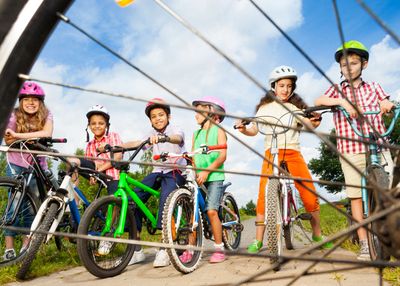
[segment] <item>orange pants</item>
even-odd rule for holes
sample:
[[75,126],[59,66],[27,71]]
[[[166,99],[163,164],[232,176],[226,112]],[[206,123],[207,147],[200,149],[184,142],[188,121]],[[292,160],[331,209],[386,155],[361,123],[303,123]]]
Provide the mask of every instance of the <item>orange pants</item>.
[[[290,174],[294,177],[309,179],[313,179],[312,178],[302,154],[298,150],[285,149],[279,149],[279,164],[284,159],[287,163]],[[299,180],[295,180],[294,183],[299,193],[304,206],[307,212],[319,211],[319,203],[317,195],[314,194],[315,190],[314,183],[302,181],[302,185]],[[257,215],[265,215],[265,191],[267,186],[268,178],[266,177],[260,177],[259,191],[256,210]],[[273,157],[268,149],[265,153],[265,158],[269,160],[271,163],[266,160],[263,161],[262,170],[262,174],[268,175],[272,175],[273,173],[272,163]]]

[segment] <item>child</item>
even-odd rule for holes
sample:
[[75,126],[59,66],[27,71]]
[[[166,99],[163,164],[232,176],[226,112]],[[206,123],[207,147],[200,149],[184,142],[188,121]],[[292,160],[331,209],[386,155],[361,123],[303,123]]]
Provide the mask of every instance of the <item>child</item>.
[[[306,108],[307,106],[300,96],[294,93],[296,86],[297,74],[293,68],[286,66],[279,66],[272,71],[270,75],[269,82],[271,89],[260,101],[256,108],[256,117],[271,116],[282,120],[276,123],[285,124],[289,124],[283,120],[288,112],[282,105],[293,111]],[[300,177],[306,179],[312,179],[306,163],[300,151],[299,132],[290,128],[285,134],[278,135],[279,163],[283,160],[286,161],[290,174],[295,177]],[[317,242],[322,241],[320,225],[320,209],[317,195],[315,193],[315,188],[312,182],[301,181],[295,181],[295,185],[300,194],[301,199],[307,212],[311,214],[312,239]],[[262,177],[260,181],[258,198],[256,210],[256,222],[264,222],[265,218],[265,191],[267,184],[268,178]],[[262,174],[269,175],[273,174],[272,156],[270,151],[272,136],[266,136],[265,141],[265,159],[262,166]],[[256,223],[256,239],[249,245],[247,249],[249,253],[258,253],[261,249],[263,245],[263,241],[265,225]],[[300,122],[297,118],[293,118],[291,128],[300,127],[306,124],[312,128],[319,126],[319,117],[317,115],[310,119],[302,118]],[[255,136],[258,132],[258,126],[255,124],[248,128],[240,122],[236,122],[236,127],[242,133],[248,136]],[[332,243],[327,243],[322,247],[327,248],[332,247]],[[277,97],[282,103],[275,102],[274,97]]]
[[[106,108],[101,105],[93,105],[88,111],[86,115],[88,122],[86,130],[88,143],[86,147],[85,156],[110,159],[110,153],[104,153],[98,154],[97,149],[101,146],[108,144],[113,146],[122,144],[120,137],[117,133],[109,132],[110,124],[110,116]],[[119,170],[113,167],[112,166],[110,161],[95,160],[95,161],[84,159],[69,158],[69,162],[77,164],[79,166],[96,170],[100,172],[104,172],[114,180],[106,181],[108,194],[113,194],[117,190],[119,177]],[[122,153],[116,153],[113,159],[118,160],[122,159]],[[89,139],[88,127],[94,135],[94,137],[90,142]],[[92,185],[96,183],[95,179],[90,176],[90,184]],[[75,178],[75,184],[77,184],[77,180]]]
[[[216,125],[212,123],[211,118],[218,123],[223,122],[224,116],[220,115],[209,114],[208,112],[221,112],[225,113],[225,107],[223,101],[211,96],[206,96],[199,100],[193,101],[192,105],[198,110],[195,115],[195,119],[200,126],[200,129],[194,132],[192,143],[192,150],[198,149],[203,144],[211,146],[213,145],[226,144],[227,138],[226,133]],[[213,172],[202,170],[197,170],[197,182],[199,185],[204,184],[208,191],[206,199],[206,208],[208,217],[210,221],[215,242],[214,243],[215,250],[210,259],[210,263],[216,263],[223,262],[226,258],[224,252],[224,245],[222,241],[222,228],[218,213],[219,206],[223,195],[223,184],[225,177],[223,172]],[[225,149],[219,152],[215,152],[208,154],[199,154],[195,155],[194,160],[195,166],[199,168],[205,168],[218,169],[223,171],[227,153]],[[184,263],[189,262],[192,258],[192,252],[186,251],[180,256],[180,260]]]
[[[180,128],[174,125],[170,124],[171,114],[170,108],[161,98],[153,98],[147,105],[145,109],[145,114],[149,119],[153,129],[149,133],[145,138],[150,138],[150,143],[152,146],[152,151],[153,155],[157,155],[163,152],[181,153],[185,153],[184,140],[184,133]],[[158,229],[162,229],[161,223],[164,206],[167,198],[169,194],[180,186],[184,184],[185,180],[181,174],[181,170],[173,169],[167,166],[163,167],[156,166],[151,173],[142,180],[142,183],[154,189],[161,188],[157,226]],[[157,253],[153,265],[155,267],[161,267],[168,266],[170,263],[168,255],[165,249],[160,249]],[[129,265],[143,261],[145,257],[142,249],[135,251]],[[141,200],[145,202],[150,198],[150,194],[136,187],[135,191]],[[136,214],[137,225],[139,236],[142,228],[142,212],[138,211]],[[121,145],[126,148],[138,146],[143,141],[132,141]],[[183,158],[176,162],[172,159],[168,159],[166,163],[181,165],[186,167],[186,162]],[[158,143],[159,137],[166,137],[168,142]]]
[[[51,137],[53,130],[53,116],[44,103],[45,94],[42,88],[37,83],[26,81],[19,92],[19,105],[12,113],[8,123],[4,138],[7,145],[11,145],[15,141],[19,139],[25,139],[43,137]],[[9,163],[6,170],[7,176],[12,176],[16,174],[20,174],[25,171],[31,166],[32,156],[25,153],[10,152],[7,154]],[[16,254],[14,247],[14,239],[17,233],[6,229],[5,234],[5,243],[6,247],[3,259],[8,260],[15,258]],[[17,217],[14,226],[19,226],[29,228],[35,215],[32,210],[27,209]],[[29,183],[29,191],[37,196],[39,195],[36,180],[34,176]],[[27,249],[29,245],[29,239],[24,236],[20,252],[21,253]],[[43,169],[48,169],[46,160],[42,157],[39,162]],[[22,202],[21,209],[29,208],[25,206],[26,202]],[[21,220],[25,222],[21,225]]]
[[[323,96],[319,97],[315,102],[316,105],[326,105],[328,106],[339,105],[346,109],[352,118],[358,118],[358,113],[355,109],[348,101],[352,102],[359,110],[362,114],[367,111],[380,109],[382,114],[390,111],[394,105],[388,100],[389,96],[384,91],[378,83],[363,81],[361,77],[362,71],[368,66],[369,53],[367,49],[362,43],[352,40],[339,47],[335,54],[335,60],[340,64],[341,74],[346,78],[341,83],[339,87],[337,85],[330,87]],[[341,164],[345,178],[346,184],[356,185],[360,185],[361,181],[361,175],[342,158],[347,158],[360,172],[364,171],[366,164],[366,148],[364,143],[337,138],[337,148],[341,154],[340,159]],[[363,213],[361,193],[360,188],[352,187],[346,187],[347,196],[350,198],[353,217],[360,222],[363,220]],[[348,137],[352,139],[361,139],[355,133],[341,112],[334,113],[334,120],[336,132],[339,136]],[[363,123],[363,129],[365,133],[373,132],[371,126],[380,133],[386,131],[381,114],[372,116],[364,116],[368,119],[369,124]],[[357,231],[360,241],[360,252],[357,258],[360,260],[370,260],[369,250],[367,240],[367,234],[365,228],[359,228]],[[387,169],[390,173],[393,168],[393,164],[389,150],[382,150],[381,156],[387,163]],[[344,47],[347,52],[347,57],[344,57]],[[358,129],[361,123],[357,121]],[[343,95],[337,91],[340,89]],[[351,92],[354,88],[354,94]]]

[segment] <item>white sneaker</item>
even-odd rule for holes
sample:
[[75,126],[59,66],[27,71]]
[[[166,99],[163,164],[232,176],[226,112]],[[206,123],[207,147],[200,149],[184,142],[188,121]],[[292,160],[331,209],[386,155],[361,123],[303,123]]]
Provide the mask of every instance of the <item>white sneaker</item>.
[[155,259],[153,263],[153,267],[164,267],[169,265],[170,263],[170,261],[167,252],[163,249],[162,249],[157,252]]
[[145,260],[145,255],[143,249],[138,250],[140,251],[135,251],[129,263],[128,264],[128,265],[132,265],[143,261]]
[[100,241],[98,249],[98,254],[101,255],[105,255],[109,254],[113,245],[113,242],[107,241]]
[[368,242],[366,241],[360,240],[360,251],[357,257],[358,260],[366,261],[370,261],[371,259],[369,249]]

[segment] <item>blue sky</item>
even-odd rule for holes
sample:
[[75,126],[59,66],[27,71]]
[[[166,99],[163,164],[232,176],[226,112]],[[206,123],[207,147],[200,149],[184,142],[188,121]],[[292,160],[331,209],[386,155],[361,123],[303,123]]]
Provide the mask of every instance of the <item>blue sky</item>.
[[[73,22],[120,53],[140,68],[189,101],[204,95],[218,96],[226,102],[228,113],[251,116],[262,92],[210,48],[181,25],[153,1],[139,0],[126,8],[119,8],[113,1],[77,0],[67,14]],[[265,85],[271,68],[280,65],[292,65],[299,73],[298,91],[310,103],[328,88],[328,83],[247,0],[191,1],[165,1],[172,9],[185,18],[203,34]],[[177,100],[65,23],[60,23],[41,54],[32,71],[32,75],[41,78],[145,98],[163,97],[168,101],[178,103]],[[85,146],[85,112],[93,104],[104,104],[111,113],[111,129],[121,134],[124,141],[143,137],[150,126],[143,112],[144,103],[113,98],[45,85],[48,105],[55,115],[55,136],[68,138],[70,143],[61,150],[72,153],[76,148]],[[293,0],[258,0],[258,4],[293,38],[334,81],[339,80],[339,70],[333,58],[334,51],[341,44],[331,1]],[[400,48],[354,0],[338,0],[338,4],[346,40],[358,39],[371,49],[371,58],[369,68],[364,74],[365,79],[380,82],[393,99],[400,99]],[[253,172],[260,172],[261,160],[229,137],[229,151],[226,169]],[[394,31],[400,30],[400,2],[396,0],[384,1],[365,1],[386,23]],[[241,176],[227,176],[233,183],[231,190],[242,204],[257,197],[258,179]],[[191,133],[196,129],[194,114],[188,111],[173,109],[173,122],[185,130],[187,146],[190,146]],[[319,140],[311,135],[302,136],[303,153],[307,160],[315,156]],[[263,152],[262,136],[252,138],[239,136],[260,152]],[[332,126],[331,119],[325,118],[320,131],[329,130]],[[229,129],[234,124],[228,118],[223,125]]]

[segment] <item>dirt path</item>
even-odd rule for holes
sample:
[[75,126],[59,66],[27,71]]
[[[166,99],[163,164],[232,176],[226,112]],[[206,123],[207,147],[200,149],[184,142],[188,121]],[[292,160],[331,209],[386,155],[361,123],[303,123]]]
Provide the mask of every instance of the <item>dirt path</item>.
[[[127,285],[159,286],[166,285],[174,286],[183,285],[187,286],[198,285],[217,285],[237,283],[249,276],[269,267],[269,260],[261,256],[252,257],[232,256],[224,263],[216,264],[209,264],[207,255],[198,269],[191,274],[183,275],[177,271],[172,266],[156,269],[151,266],[155,253],[154,249],[147,249],[146,261],[137,265],[130,266],[119,276],[106,279],[99,279],[88,273],[84,267],[77,267],[73,269],[56,273],[29,281],[7,284],[11,285],[34,285],[47,286],[80,285],[112,286]],[[335,272],[318,275],[311,275],[300,279],[293,285],[321,286],[330,285],[341,285],[360,286],[379,285],[377,271],[373,269],[360,269],[343,272]],[[307,267],[308,263],[295,261],[287,264],[278,272],[260,276],[264,281],[248,283],[242,285],[286,285],[291,279],[275,279],[281,277],[295,274]],[[241,248],[245,248],[252,239],[255,231],[254,220],[247,220],[245,224],[245,230],[242,236]],[[339,258],[356,259],[356,254],[340,249],[331,254],[331,258]],[[300,235],[296,234],[295,250],[285,253],[294,254],[305,248],[307,243]],[[341,269],[344,265],[326,264],[318,264],[312,271]],[[322,254],[322,250],[316,253]]]

